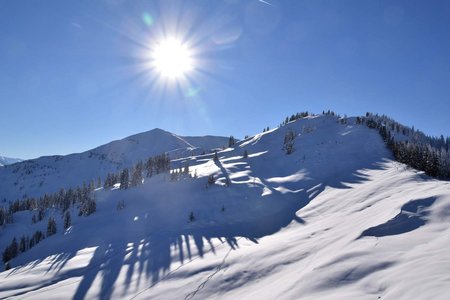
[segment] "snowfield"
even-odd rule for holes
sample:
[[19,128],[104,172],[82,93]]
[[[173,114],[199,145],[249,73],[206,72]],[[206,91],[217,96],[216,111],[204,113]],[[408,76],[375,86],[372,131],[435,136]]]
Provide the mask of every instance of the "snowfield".
[[63,156],[58,155],[52,156],[45,156],[35,159],[25,161],[0,168],[0,200],[11,201],[28,197],[39,197],[46,193],[50,194],[55,193],[61,188],[80,186],[84,183],[88,184],[92,180],[96,181],[99,176],[104,179],[109,172],[116,172],[122,169],[127,168],[141,160],[145,160],[152,156],[158,155],[162,153],[168,153],[171,158],[175,158],[195,154],[199,154],[210,149],[221,147],[228,144],[228,138],[215,136],[191,137],[184,137],[159,129],[154,129],[149,131],[130,136],[123,139],[114,141],[87,151]]
[[[125,190],[96,190],[97,211],[89,217],[78,217],[74,209],[72,213],[72,226],[63,232],[61,212],[49,212],[46,217],[54,216],[58,223],[58,232],[11,261],[12,269],[0,273],[0,298],[17,299],[450,299],[450,183],[433,179],[394,161],[377,132],[362,125],[356,125],[353,118],[345,126],[331,116],[316,116],[299,120],[239,142],[234,146],[218,153],[219,160],[213,161],[213,154],[191,156],[172,161],[172,168],[184,167],[189,162],[191,175],[196,173],[198,177],[171,181],[169,174],[161,174],[145,180],[143,185]],[[46,229],[46,220],[31,225],[31,211],[14,214],[15,222],[0,229],[0,250],[9,244],[12,238]],[[295,134],[293,154],[287,155],[283,149],[284,136],[291,131]],[[207,177],[212,174],[217,178],[214,184],[207,184]],[[117,211],[117,202],[124,200],[125,208]],[[195,220],[188,220],[192,211]],[[249,157],[242,158],[246,149]]]

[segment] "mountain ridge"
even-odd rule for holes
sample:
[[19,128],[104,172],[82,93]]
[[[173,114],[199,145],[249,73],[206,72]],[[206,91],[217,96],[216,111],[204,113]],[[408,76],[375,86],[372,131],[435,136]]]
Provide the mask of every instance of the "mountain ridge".
[[126,167],[130,167],[139,160],[145,160],[152,156],[167,153],[173,158],[199,153],[227,145],[228,137],[211,136],[197,137],[185,137],[193,143],[186,142],[182,137],[158,128],[126,137],[122,139],[116,140],[83,152],[64,155],[50,155],[17,163],[0,169],[0,181],[1,199],[12,200],[29,196],[39,197],[47,193],[52,193],[64,188],[74,187],[98,178],[104,178],[108,172],[116,172]]
[[221,151],[174,159],[170,172],[147,177],[137,186],[121,190],[119,182],[110,188],[100,188],[92,192],[97,204],[97,212],[87,217],[77,215],[78,205],[73,205],[68,210],[72,216],[72,226],[64,230],[58,207],[48,208],[42,221],[29,225],[34,211],[23,210],[15,214],[16,221],[3,227],[0,249],[13,238],[39,230],[45,232],[47,220],[54,217],[59,231],[10,261],[13,269],[0,273],[0,297],[31,298],[171,299],[249,298],[262,299],[313,299],[330,298],[353,299],[369,298],[422,299],[446,299],[450,296],[448,288],[450,209],[450,183],[431,178],[396,161],[377,130],[348,117],[345,122],[334,116],[309,116],[245,139]]

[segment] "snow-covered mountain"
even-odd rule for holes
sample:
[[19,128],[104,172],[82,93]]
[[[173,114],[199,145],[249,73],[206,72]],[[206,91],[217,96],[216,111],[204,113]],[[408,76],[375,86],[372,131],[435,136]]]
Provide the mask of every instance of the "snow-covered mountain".
[[13,200],[27,196],[41,196],[45,193],[53,193],[62,188],[74,187],[98,178],[99,176],[104,178],[108,172],[116,172],[135,163],[139,160],[144,160],[152,156],[167,153],[173,158],[195,154],[215,148],[222,147],[228,144],[228,138],[215,136],[191,137],[184,137],[159,129],[154,129],[149,131],[111,142],[88,151],[64,156],[47,156],[25,161],[0,168],[0,199]]
[[189,170],[196,178],[179,175],[172,178],[162,174],[145,179],[142,185],[124,190],[116,188],[95,190],[98,211],[87,217],[78,217],[76,207],[71,208],[72,226],[63,231],[61,213],[55,209],[47,212],[43,221],[33,224],[29,221],[35,212],[24,211],[14,214],[15,222],[0,229],[0,249],[6,247],[13,238],[46,229],[48,217],[56,217],[58,232],[11,260],[12,269],[0,273],[0,298],[21,299],[345,299],[450,299],[450,183],[433,179],[395,161],[376,130],[355,122],[351,117],[343,125],[333,116],[315,116],[302,119],[238,142],[234,147],[220,151],[214,160],[214,154],[196,155],[172,161],[173,169],[189,165]]
[[2,167],[6,165],[14,164],[15,163],[20,162],[23,160],[21,159],[15,158],[11,158],[3,156],[0,156],[0,167]]

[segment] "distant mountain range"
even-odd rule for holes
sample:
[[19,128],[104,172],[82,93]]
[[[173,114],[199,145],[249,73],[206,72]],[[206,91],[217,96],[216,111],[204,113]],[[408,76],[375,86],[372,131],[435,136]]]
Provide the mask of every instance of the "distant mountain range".
[[6,157],[4,156],[0,156],[0,167],[1,167],[12,164],[23,161],[22,159]]
[[[173,159],[207,152],[215,148],[220,148],[228,144],[228,138],[219,136],[185,137],[159,129],[154,129],[149,131],[133,135],[120,140],[116,140],[88,151],[63,156],[59,155],[41,157],[36,159],[28,160],[0,168],[0,198],[6,200],[13,200],[29,196],[41,196],[46,193],[52,193],[57,191],[61,188],[66,188],[81,185],[99,177],[105,177],[108,172],[115,172],[131,166],[139,160],[145,160],[152,156],[167,153]],[[9,164],[14,162],[8,159]]]

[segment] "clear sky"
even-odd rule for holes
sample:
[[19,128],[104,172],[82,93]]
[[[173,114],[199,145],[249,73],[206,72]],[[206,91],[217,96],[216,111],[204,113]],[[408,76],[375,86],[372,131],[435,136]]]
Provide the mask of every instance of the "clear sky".
[[[346,115],[360,115],[368,111],[386,114],[407,125],[412,125],[430,135],[450,135],[450,1],[380,1],[222,0],[173,1],[169,0],[124,1],[114,0],[95,1],[87,0],[44,1],[26,0],[0,1],[0,155],[24,158],[84,151],[110,141],[157,127],[183,135],[233,135],[238,138],[259,132],[266,126],[276,127],[286,115],[305,110],[318,113],[327,108]],[[193,69],[177,79],[162,78],[150,62],[155,44],[174,36],[190,48]]]

